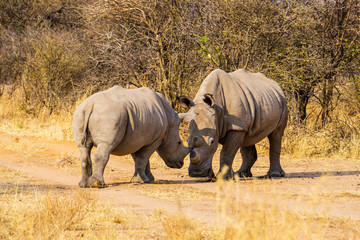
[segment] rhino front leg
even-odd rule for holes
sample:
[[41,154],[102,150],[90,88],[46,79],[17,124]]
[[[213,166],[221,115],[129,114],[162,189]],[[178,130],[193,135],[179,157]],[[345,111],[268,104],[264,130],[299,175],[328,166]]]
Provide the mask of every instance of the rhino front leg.
[[253,146],[245,147],[241,147],[240,150],[242,158],[242,164],[240,168],[236,173],[239,177],[252,177],[251,168],[256,161],[257,159],[257,153],[255,145],[251,145]]
[[146,171],[146,166],[150,165],[149,164],[149,159],[145,160],[144,159],[134,158],[135,164],[135,172],[133,176],[130,181],[132,183],[150,183],[151,179],[147,176]]
[[91,175],[92,175],[92,164],[90,155],[91,149],[93,147],[89,147],[81,146],[79,148],[80,153],[80,157],[82,173],[82,178],[78,185],[81,187],[88,187],[89,185],[88,180]]
[[223,178],[227,180],[233,178],[233,173],[232,166],[234,158],[243,141],[245,134],[244,132],[235,131],[231,131],[226,134],[226,135],[220,155],[220,167],[218,175],[223,169],[226,165],[229,168]]
[[103,143],[102,144],[98,144],[97,149],[95,153],[93,161],[94,163],[94,171],[92,175],[88,180],[90,188],[91,187],[96,187],[100,188],[105,187],[105,184],[103,176],[104,170],[107,163],[109,159],[110,154],[113,149],[114,148],[110,145]]
[[135,171],[134,175],[131,179],[130,182],[139,182],[148,183],[154,180],[154,178],[150,171],[150,166],[149,159],[150,157],[155,151],[160,144],[160,142],[159,142],[143,148],[138,151],[137,152],[132,154],[132,156],[135,162]]

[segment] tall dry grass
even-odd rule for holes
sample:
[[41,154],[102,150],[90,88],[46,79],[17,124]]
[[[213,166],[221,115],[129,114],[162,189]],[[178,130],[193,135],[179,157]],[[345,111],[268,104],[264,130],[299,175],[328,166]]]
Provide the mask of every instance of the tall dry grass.
[[50,114],[50,110],[44,107],[36,115],[27,113],[26,109],[23,108],[24,97],[23,92],[19,89],[17,89],[10,94],[3,94],[0,98],[0,131],[16,136],[28,136],[40,138],[48,140],[67,141],[73,141],[72,126],[72,121],[73,113],[78,105],[89,95],[87,93],[82,97],[71,107],[57,111],[59,112]]
[[[119,207],[115,207],[108,202],[98,200],[92,192],[85,190],[55,191],[51,189],[38,189],[35,187],[29,188],[7,187],[1,186],[0,191],[0,239],[93,239],[102,239],[106,240],[117,239],[145,239],[160,238],[163,234],[155,228],[156,223],[144,216],[127,209]],[[149,223],[155,225],[149,227]]]
[[[235,181],[223,181],[221,177],[216,183],[218,189],[217,194],[217,218],[214,224],[201,222],[188,217],[181,213],[177,216],[169,216],[165,215],[162,220],[167,239],[174,239],[178,240],[187,239],[214,239],[221,240],[244,239],[250,240],[265,239],[273,240],[284,239],[357,239],[360,233],[359,222],[348,218],[343,218],[329,217],[326,213],[327,209],[326,204],[321,197],[321,187],[326,181],[326,177],[320,180],[319,184],[311,188],[312,194],[308,205],[300,211],[296,211],[283,204],[280,200],[275,198],[270,200],[263,196],[259,196],[252,185],[248,183],[248,191],[244,193],[239,187],[239,182]],[[318,209],[319,204],[322,208]],[[317,211],[313,211],[316,207]]]
[[86,192],[76,191],[69,193],[51,192],[43,192],[37,191],[29,193],[20,192],[15,190],[15,193],[11,193],[3,192],[0,200],[1,204],[0,211],[0,238],[5,239],[67,239],[80,238],[84,236],[88,239],[116,239],[112,225],[113,223],[111,218],[115,216],[112,209],[108,206],[104,206],[92,198],[91,194]]
[[[320,118],[321,110],[314,102],[310,103],[308,109],[310,113],[305,123],[300,123],[291,118],[289,120],[288,125],[285,130],[284,136],[282,142],[282,154],[289,158],[326,158],[349,159],[360,159],[360,113],[358,105],[358,100],[350,100],[350,96],[338,103],[337,107],[333,111],[331,121],[327,122],[325,126],[321,126]],[[263,155],[267,155],[269,148],[268,140],[266,138],[257,145],[258,152]]]
[[[321,129],[316,121],[319,109],[314,105],[310,108],[312,112],[307,120],[306,124],[300,124],[290,120],[284,134],[282,148],[282,155],[293,158],[334,158],[345,159],[347,158],[360,159],[360,112],[354,111],[353,105],[343,102],[334,111],[334,119]],[[55,113],[49,114],[50,110],[44,107],[35,115],[27,113],[26,108],[23,108],[24,95],[21,89],[17,89],[10,94],[4,93],[0,98],[0,131],[8,133],[15,136],[31,136],[41,138],[48,140],[69,141],[73,141],[72,128],[71,126],[73,113],[76,108],[90,94],[86,92],[74,105]],[[268,155],[269,146],[267,138],[257,144],[258,153],[261,155]],[[188,136],[187,129],[187,125],[182,124],[180,128],[182,138],[185,140]]]
[[[217,217],[208,222],[187,216],[181,210],[181,204],[179,204],[180,211],[174,215],[170,215],[164,210],[156,210],[151,216],[144,213],[131,211],[112,205],[105,201],[98,201],[90,189],[80,190],[56,190],[32,187],[0,186],[0,239],[172,239],[176,240],[197,239],[215,239],[220,240],[233,239],[357,239],[360,233],[359,222],[346,218],[328,217],[326,213],[326,203],[319,214],[311,210],[324,202],[321,196],[321,184],[326,184],[326,177],[318,185],[311,188],[312,194],[312,199],[307,207],[311,214],[306,211],[296,211],[283,204],[279,199],[274,198],[270,200],[264,196],[258,195],[253,185],[248,182],[224,181],[220,177],[213,187],[217,187],[216,209],[208,209],[209,212],[217,212]],[[245,184],[249,187],[246,192],[239,188]],[[202,203],[195,200],[194,204]],[[277,187],[272,184],[271,188]]]

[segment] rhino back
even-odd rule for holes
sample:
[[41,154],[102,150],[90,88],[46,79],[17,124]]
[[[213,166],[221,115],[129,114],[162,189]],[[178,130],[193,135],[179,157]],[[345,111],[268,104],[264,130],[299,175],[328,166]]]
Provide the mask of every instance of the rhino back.
[[123,155],[135,152],[144,146],[148,145],[163,137],[166,131],[167,125],[167,118],[163,106],[156,93],[148,88],[132,89],[126,89],[119,87],[115,87],[103,92],[92,99],[93,111],[89,121],[89,129],[95,145],[104,142],[111,144],[119,142],[115,148],[112,154]]
[[222,129],[220,138],[224,136],[227,131],[232,130],[246,131],[246,138],[244,141],[251,145],[261,139],[270,134],[282,121],[287,113],[285,96],[280,86],[275,82],[267,78],[263,74],[257,73],[251,73],[245,70],[241,69],[234,72],[228,73],[221,70],[215,70],[204,81],[195,99],[195,102],[203,98],[203,94],[208,93],[212,93],[216,103],[222,110],[224,115],[223,119],[218,119]]

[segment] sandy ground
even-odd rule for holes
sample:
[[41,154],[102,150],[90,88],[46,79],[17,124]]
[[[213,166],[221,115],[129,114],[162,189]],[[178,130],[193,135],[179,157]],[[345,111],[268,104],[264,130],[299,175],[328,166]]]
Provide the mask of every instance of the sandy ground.
[[[235,183],[237,196],[232,196],[241,202],[243,197],[249,199],[249,195],[261,199],[269,204],[277,204],[292,211],[297,211],[318,214],[325,214],[329,217],[350,219],[356,221],[360,221],[360,160],[316,159],[299,159],[282,156],[282,166],[286,173],[286,177],[277,179],[258,179],[267,172],[269,164],[267,157],[261,155],[253,168],[253,178]],[[100,200],[108,201],[116,206],[125,207],[143,214],[150,214],[158,209],[164,210],[171,214],[175,214],[181,211],[187,215],[205,222],[217,222],[217,198],[221,198],[217,183],[207,181],[201,178],[190,178],[187,174],[188,158],[182,169],[173,169],[167,168],[161,159],[155,153],[151,159],[151,168],[156,180],[153,184],[134,184],[128,183],[133,173],[134,163],[130,156],[117,157],[112,155],[105,171],[105,181],[108,187],[101,189],[88,189],[96,194]],[[19,182],[12,179],[0,178],[0,186],[12,186],[60,189],[65,190],[76,188],[81,177],[80,164],[78,160],[78,150],[74,142],[49,142],[27,137],[14,137],[0,132],[0,166],[22,172],[24,176]],[[216,173],[218,167],[219,151],[214,157],[213,167]],[[242,160],[237,156],[234,169],[238,169]]]

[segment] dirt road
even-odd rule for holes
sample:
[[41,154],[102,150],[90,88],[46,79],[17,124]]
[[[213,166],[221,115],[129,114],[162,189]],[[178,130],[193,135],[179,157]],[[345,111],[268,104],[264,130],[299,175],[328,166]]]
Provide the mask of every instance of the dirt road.
[[[236,187],[238,196],[230,196],[240,202],[246,198],[247,200],[252,198],[261,199],[269,204],[277,204],[292,211],[301,211],[317,214],[325,211],[328,217],[342,217],[351,219],[356,221],[360,220],[360,160],[312,159],[295,159],[284,156],[282,160],[282,166],[287,174],[285,178],[277,179],[261,179],[255,178],[263,175],[267,172],[269,163],[266,157],[260,157],[253,167],[254,178],[237,182],[231,187]],[[160,158],[155,153],[151,160],[151,168],[156,180],[153,184],[134,184],[128,183],[133,173],[134,163],[130,156],[121,157],[111,156],[104,175],[108,187],[101,189],[89,189],[85,191],[92,191],[102,200],[110,201],[114,205],[131,209],[144,214],[151,214],[154,210],[159,209],[175,214],[179,211],[205,222],[216,222],[218,218],[216,209],[222,196],[219,191],[219,185],[213,182],[209,182],[205,179],[188,177],[187,172],[188,158],[182,169],[168,169]],[[49,142],[27,137],[14,137],[1,132],[0,137],[0,166],[22,172],[25,176],[19,181],[1,178],[0,185],[5,186],[18,186],[27,187],[71,189],[78,188],[77,184],[81,177],[80,164],[78,160],[78,150],[73,142]],[[217,172],[219,153],[214,156],[214,171]],[[240,158],[238,155],[234,169],[238,168],[240,164]]]

